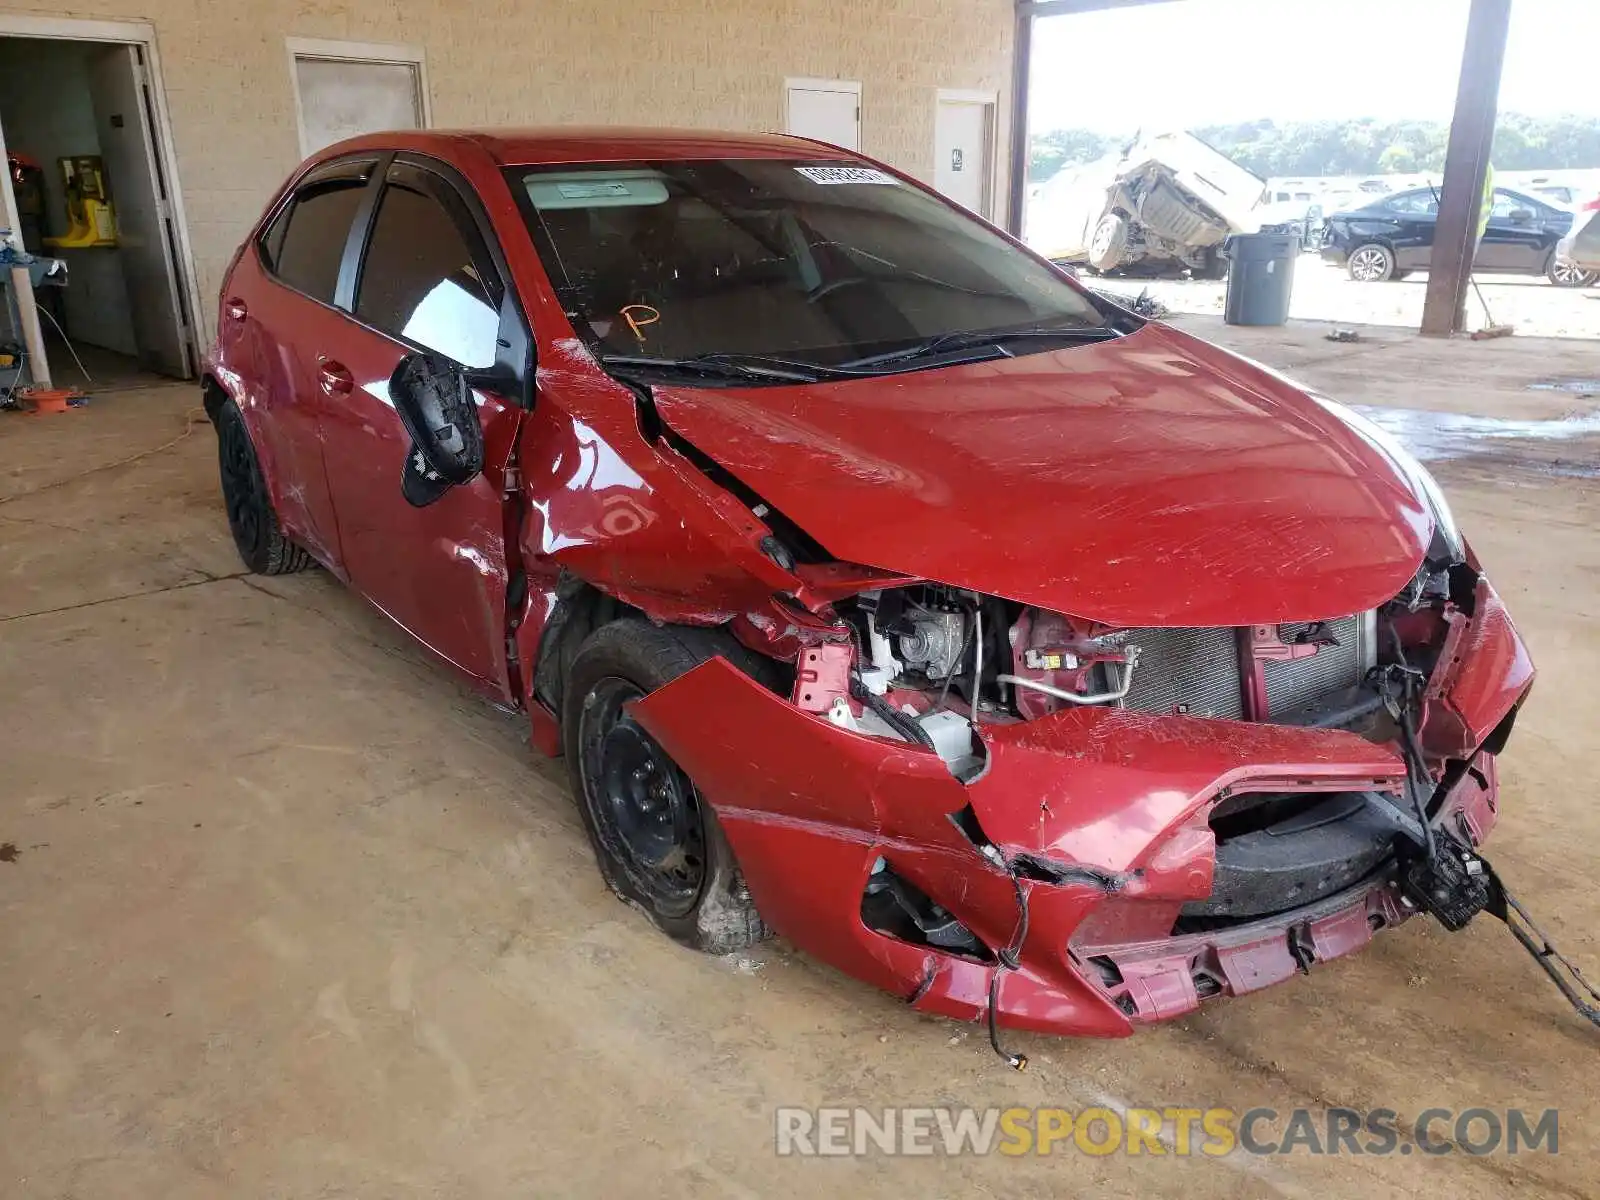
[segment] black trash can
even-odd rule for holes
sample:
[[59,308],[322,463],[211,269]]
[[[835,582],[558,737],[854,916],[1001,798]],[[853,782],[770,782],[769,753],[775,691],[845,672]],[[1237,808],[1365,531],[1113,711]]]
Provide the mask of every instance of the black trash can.
[[1225,322],[1230,325],[1281,326],[1288,320],[1295,264],[1299,254],[1298,239],[1290,233],[1258,233],[1232,236],[1225,244],[1224,252],[1230,263],[1225,305]]

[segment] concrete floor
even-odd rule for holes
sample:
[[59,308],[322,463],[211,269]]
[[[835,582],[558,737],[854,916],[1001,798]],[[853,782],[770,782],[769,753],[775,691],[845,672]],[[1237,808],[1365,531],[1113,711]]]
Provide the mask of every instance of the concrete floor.
[[[1476,278],[1480,294],[1469,294],[1466,310],[1467,329],[1475,329],[1493,323],[1513,326],[1520,338],[1600,338],[1600,287],[1573,289],[1556,287],[1541,277],[1481,273]],[[1317,320],[1336,321],[1342,324],[1370,324],[1415,329],[1420,325],[1428,277],[1423,271],[1399,281],[1378,284],[1354,282],[1344,269],[1323,263],[1317,253],[1306,253],[1296,263],[1290,313],[1295,322]],[[1111,290],[1136,295],[1145,288],[1176,312],[1220,316],[1224,310],[1227,282],[1182,280],[1145,282],[1124,278],[1108,278],[1094,282]]]
[[[679,950],[602,888],[558,764],[535,758],[520,724],[467,694],[376,613],[320,572],[272,580],[241,576],[220,508],[210,427],[193,424],[193,389],[166,386],[110,394],[78,413],[38,419],[0,413],[0,841],[16,848],[0,857],[0,1196],[809,1196],[826,1187],[858,1195],[1393,1196],[1593,1196],[1600,1100],[1593,1083],[1596,1041],[1499,925],[1485,918],[1456,936],[1417,920],[1307,977],[1116,1044],[1015,1037],[1034,1065],[1019,1077],[990,1056],[980,1029],[925,1018],[778,945],[720,961]],[[1600,465],[1593,439],[1437,464],[1452,502],[1531,643],[1542,677],[1504,761],[1504,819],[1490,849],[1500,871],[1592,977],[1600,977],[1594,847],[1600,834],[1595,734],[1600,715],[1600,488],[1571,469]],[[1188,1159],[1144,1156],[806,1162],[772,1155],[775,1105],[1105,1104],[1389,1107],[1414,1116],[1427,1106],[1561,1108],[1560,1155]],[[1596,373],[1592,343],[1425,343],[1390,334],[1350,347],[1321,341],[1318,330],[1235,331],[1186,321],[1347,400],[1490,415],[1558,418],[1595,402],[1524,387],[1547,375]]]

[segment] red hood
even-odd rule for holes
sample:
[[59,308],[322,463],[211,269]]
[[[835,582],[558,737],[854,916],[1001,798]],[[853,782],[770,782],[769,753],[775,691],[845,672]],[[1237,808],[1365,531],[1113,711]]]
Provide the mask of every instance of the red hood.
[[1415,575],[1431,533],[1432,518],[1388,453],[1324,404],[1264,369],[1171,328],[1152,325],[1126,338],[1053,352],[866,380],[753,389],[657,388],[657,406],[666,423],[774,505],[837,558],[967,588],[1118,626],[1180,625],[1211,626],[1310,620],[1362,612],[1390,599]]

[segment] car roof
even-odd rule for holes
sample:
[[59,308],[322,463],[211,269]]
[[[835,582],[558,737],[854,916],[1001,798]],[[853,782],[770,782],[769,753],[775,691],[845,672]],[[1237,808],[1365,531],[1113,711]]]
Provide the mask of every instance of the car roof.
[[1376,198],[1374,203],[1379,204],[1396,199],[1420,194],[1434,197],[1438,195],[1437,188],[1430,186],[1422,186],[1392,192]]
[[[1381,206],[1384,202],[1417,194],[1427,194],[1437,199],[1438,193],[1435,187],[1424,186],[1396,192],[1377,198],[1373,206]],[[1497,193],[1502,193],[1537,204],[1548,206],[1544,201],[1521,190],[1498,183],[1493,190]]]
[[472,145],[504,166],[535,165],[600,161],[681,160],[725,158],[803,158],[813,160],[852,160],[858,156],[841,148],[813,140],[786,135],[668,128],[570,126],[406,131],[369,134],[340,143],[318,154],[320,158],[362,149],[408,150],[450,158],[453,152]]

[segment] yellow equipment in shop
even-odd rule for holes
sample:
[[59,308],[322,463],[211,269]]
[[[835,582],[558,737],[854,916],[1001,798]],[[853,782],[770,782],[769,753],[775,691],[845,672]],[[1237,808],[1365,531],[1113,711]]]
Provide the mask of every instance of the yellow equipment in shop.
[[55,249],[116,246],[117,242],[115,215],[109,196],[101,156],[67,156],[58,160],[67,202],[69,229],[65,236],[43,239],[46,246]]

